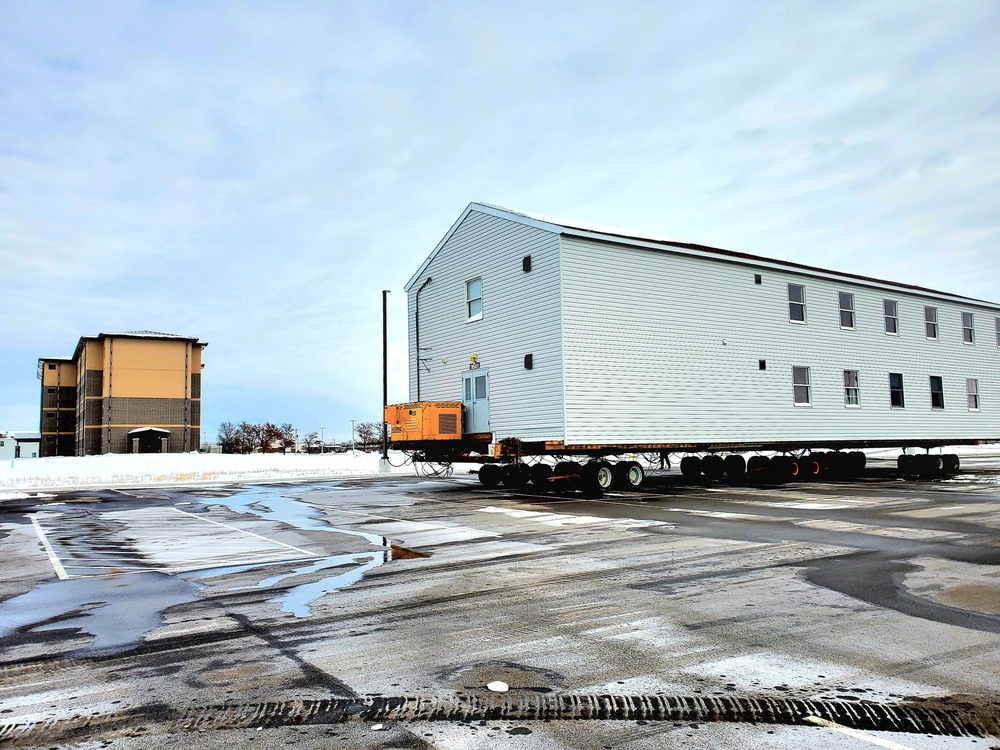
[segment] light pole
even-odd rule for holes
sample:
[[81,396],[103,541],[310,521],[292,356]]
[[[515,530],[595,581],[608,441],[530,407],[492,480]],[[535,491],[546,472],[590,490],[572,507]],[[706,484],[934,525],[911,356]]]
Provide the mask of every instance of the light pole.
[[382,423],[382,457],[383,461],[387,461],[387,448],[388,444],[387,435],[387,426],[385,422],[385,408],[387,405],[387,296],[390,290],[382,290],[382,313],[383,333],[382,337],[383,379],[383,413],[381,421]]
[[349,421],[351,421],[352,427],[351,440],[352,454],[356,454],[355,447],[355,421],[357,421],[353,419]]
[[324,437],[325,427],[321,427],[321,454],[323,454],[325,449],[325,441]]

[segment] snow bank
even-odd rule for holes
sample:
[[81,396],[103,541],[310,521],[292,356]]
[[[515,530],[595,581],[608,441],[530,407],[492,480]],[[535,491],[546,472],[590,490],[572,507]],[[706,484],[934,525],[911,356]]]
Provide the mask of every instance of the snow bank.
[[[168,454],[140,454],[18,459],[0,463],[0,490],[9,490],[98,486],[148,485],[157,483],[250,481],[269,479],[297,479],[375,475],[379,474],[380,453],[357,453],[313,455],[301,454],[266,454],[232,455],[192,453]],[[391,472],[411,475],[416,472],[402,453],[390,452]],[[0,492],[0,499],[14,499],[19,493]]]

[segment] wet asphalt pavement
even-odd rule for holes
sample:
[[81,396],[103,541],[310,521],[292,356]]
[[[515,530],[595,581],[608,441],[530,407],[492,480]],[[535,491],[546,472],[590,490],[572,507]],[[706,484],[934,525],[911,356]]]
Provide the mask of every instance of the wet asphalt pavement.
[[[867,739],[802,724],[800,713],[813,710],[909,747],[989,747],[1000,689],[1000,462],[982,459],[956,480],[905,482],[878,465],[860,482],[795,484],[772,488],[681,486],[674,474],[652,479],[642,492],[611,493],[600,501],[483,489],[472,476],[446,480],[400,477],[316,482],[59,492],[0,502],[0,742],[51,747],[64,743],[110,746],[490,747],[871,747]],[[966,736],[950,737],[949,711],[972,722]],[[510,685],[507,694],[491,693],[485,685],[498,680]],[[917,716],[915,706],[944,713]]]

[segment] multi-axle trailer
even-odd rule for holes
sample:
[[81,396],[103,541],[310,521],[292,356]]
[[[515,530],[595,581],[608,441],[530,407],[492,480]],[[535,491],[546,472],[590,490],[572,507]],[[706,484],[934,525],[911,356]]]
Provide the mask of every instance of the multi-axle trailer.
[[[576,485],[592,495],[614,485],[639,486],[644,467],[628,458],[612,463],[611,457],[644,454],[664,459],[684,453],[680,468],[687,477],[783,480],[799,476],[856,476],[864,467],[864,448],[923,448],[996,441],[1000,436],[1000,305],[910,285],[474,203],[466,210],[408,283],[410,402],[386,408],[394,446],[433,461],[475,461],[483,464],[480,477],[484,484]],[[958,470],[955,454],[901,455],[903,471],[927,476]]]

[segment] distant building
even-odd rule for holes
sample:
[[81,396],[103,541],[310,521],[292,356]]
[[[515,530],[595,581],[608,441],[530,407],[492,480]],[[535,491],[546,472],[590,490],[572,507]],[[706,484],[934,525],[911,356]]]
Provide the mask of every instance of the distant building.
[[38,377],[41,382],[40,455],[45,456],[141,452],[183,452],[198,450],[200,439],[202,350],[208,345],[196,338],[146,331],[130,331],[81,337],[72,357],[45,357],[38,360]]
[[34,458],[40,456],[40,437],[38,433],[28,432],[16,432],[6,431],[0,433],[0,461],[4,461],[19,458]]
[[15,448],[16,442],[11,433],[7,432],[0,432],[0,462],[10,460],[15,457]]

